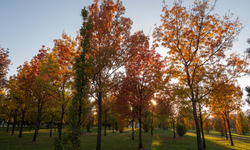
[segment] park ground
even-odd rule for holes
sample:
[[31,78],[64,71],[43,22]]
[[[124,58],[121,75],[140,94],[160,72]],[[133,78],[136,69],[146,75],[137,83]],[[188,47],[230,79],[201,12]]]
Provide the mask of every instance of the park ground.
[[[32,138],[34,133],[34,129],[29,132],[25,127],[23,133],[23,138],[18,138],[18,131],[15,131],[15,135],[11,137],[11,127],[8,133],[6,133],[6,128],[0,128],[0,150],[53,150],[54,137],[58,134],[53,128],[53,133],[52,137],[49,137],[49,129],[40,129],[37,138],[37,142],[32,142]],[[142,132],[142,138],[143,150],[161,150],[165,149],[172,150],[193,150],[197,149],[196,135],[194,130],[190,130],[182,137],[176,136],[176,138],[173,138],[173,133],[171,129],[164,130],[162,135],[160,129],[156,128],[152,137],[150,132]],[[135,140],[132,140],[132,133],[130,128],[126,128],[123,134],[116,130],[114,134],[112,130],[107,130],[107,136],[104,136],[102,131],[102,139],[101,143],[102,147],[101,150],[133,150],[138,149],[138,141],[139,134],[138,130],[135,130]],[[230,140],[226,140],[226,138],[219,135],[219,132],[212,131],[205,134],[207,150],[234,150],[232,149],[243,150],[250,149],[250,133],[245,135],[241,135],[234,131],[232,131],[233,138],[235,146],[231,146]],[[81,139],[81,150],[94,150],[96,142],[97,134],[97,129],[95,126],[89,133],[84,129]]]

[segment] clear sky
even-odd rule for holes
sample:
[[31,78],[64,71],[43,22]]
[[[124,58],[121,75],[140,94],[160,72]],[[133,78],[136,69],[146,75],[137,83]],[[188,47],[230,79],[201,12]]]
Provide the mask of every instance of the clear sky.
[[[10,68],[8,76],[15,74],[18,66],[23,64],[25,61],[29,61],[36,55],[43,44],[46,47],[53,48],[53,40],[61,37],[63,30],[69,35],[75,37],[77,31],[81,28],[82,20],[80,14],[82,8],[91,4],[93,0],[45,0],[41,1],[33,0],[0,0],[0,44],[2,48],[9,48],[11,61],[13,64]],[[160,25],[160,18],[162,7],[162,0],[123,0],[123,5],[125,6],[126,10],[125,16],[131,18],[133,22],[132,33],[139,30],[143,30],[145,34],[152,35],[153,29],[155,28],[154,24]],[[236,51],[239,53],[243,54],[246,48],[250,47],[247,43],[247,39],[250,38],[250,25],[249,12],[250,0],[218,0],[215,9],[212,13],[217,13],[221,16],[228,12],[230,10],[235,16],[239,16],[241,22],[245,27],[234,44],[232,52]],[[243,89],[246,85],[250,85],[250,76],[238,80]],[[194,0],[184,0],[183,5],[188,6],[192,4]],[[165,5],[173,6],[173,0],[165,0]],[[156,50],[164,56],[166,53],[166,49],[158,49]],[[250,108],[247,105],[244,109]],[[215,0],[211,0],[211,5]]]

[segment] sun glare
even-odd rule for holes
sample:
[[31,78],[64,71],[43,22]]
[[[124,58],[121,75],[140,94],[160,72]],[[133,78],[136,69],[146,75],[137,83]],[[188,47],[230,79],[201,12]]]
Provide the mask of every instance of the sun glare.
[[151,100],[154,106],[155,104],[156,106],[156,102],[153,100]]

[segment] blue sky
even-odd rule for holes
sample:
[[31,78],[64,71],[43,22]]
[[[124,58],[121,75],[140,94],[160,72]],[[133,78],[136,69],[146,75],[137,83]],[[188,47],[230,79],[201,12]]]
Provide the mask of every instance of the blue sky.
[[[45,0],[41,1],[29,0],[1,0],[0,3],[0,44],[2,48],[9,48],[10,52],[10,59],[13,64],[10,68],[8,76],[15,74],[18,66],[23,64],[25,61],[29,61],[36,55],[43,44],[46,47],[53,48],[53,40],[61,37],[63,30],[69,35],[75,37],[76,33],[80,28],[82,21],[80,14],[82,8],[91,4],[93,0]],[[151,35],[154,28],[154,24],[160,25],[160,16],[162,8],[162,0],[123,0],[123,5],[125,6],[126,10],[125,16],[131,18],[133,22],[132,33],[139,30],[143,30],[145,34]],[[250,47],[246,42],[249,37],[250,39],[250,24],[249,13],[250,0],[218,0],[215,9],[212,13],[217,13],[221,16],[228,12],[230,10],[235,16],[239,16],[241,22],[245,27],[234,44],[232,52],[236,51],[243,54],[246,48]],[[238,80],[243,89],[245,86],[250,85],[250,77],[245,77]],[[185,0],[183,5],[187,6],[192,4],[194,0]],[[166,53],[166,49],[161,48],[156,50],[164,56]],[[173,6],[173,0],[165,0],[165,5]],[[245,110],[250,107],[244,107]],[[215,1],[211,0],[211,4]],[[151,32],[149,32],[151,27]]]

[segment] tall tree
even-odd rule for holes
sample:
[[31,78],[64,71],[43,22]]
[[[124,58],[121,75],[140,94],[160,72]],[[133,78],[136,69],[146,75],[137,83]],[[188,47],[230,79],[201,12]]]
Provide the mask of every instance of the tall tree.
[[160,60],[160,54],[156,53],[154,48],[150,49],[148,39],[142,32],[138,32],[137,35],[140,39],[140,43],[138,43],[137,52],[132,59],[129,60],[125,67],[126,71],[126,77],[124,77],[122,82],[121,89],[118,93],[122,96],[120,98],[118,95],[117,104],[121,105],[125,105],[129,108],[126,110],[130,111],[131,106],[133,110],[132,112],[134,116],[138,119],[139,123],[139,149],[143,148],[142,147],[142,136],[141,129],[142,119],[144,115],[145,111],[149,111],[149,107],[154,94],[157,90],[157,85],[163,81],[163,73],[165,65],[164,61]]
[[40,68],[42,61],[45,57],[47,52],[48,51],[44,49],[45,47],[44,45],[40,51],[39,49],[39,54],[33,57],[34,58],[30,61],[29,68],[27,75],[31,84],[31,86],[30,88],[32,93],[33,99],[32,100],[33,105],[37,108],[37,115],[35,131],[32,142],[33,141],[34,143],[36,141],[36,137],[37,135],[40,122],[40,118],[42,113],[42,111],[46,105],[49,106],[48,102],[52,102],[48,93],[48,91],[47,89],[50,84],[48,78],[46,74],[41,74],[41,70]]
[[[238,19],[234,20],[230,19],[233,14],[228,14],[222,18],[217,15],[210,15],[215,5],[210,6],[207,0],[200,0],[194,1],[194,5],[192,5],[190,9],[188,9],[182,5],[182,0],[176,0],[173,7],[169,10],[167,6],[163,7],[163,14],[161,17],[162,25],[156,28],[154,34],[156,45],[158,45],[158,42],[169,50],[166,58],[170,63],[170,67],[174,68],[185,85],[189,92],[188,96],[192,104],[193,110],[193,114],[196,126],[197,146],[199,150],[202,150],[202,145],[199,125],[197,115],[196,103],[202,99],[213,91],[211,84],[211,77],[215,81],[228,73],[230,75],[229,80],[240,76],[242,72],[245,73],[246,71],[245,67],[248,65],[245,58],[241,58],[239,54],[232,54],[227,58],[224,51],[232,49],[234,39],[235,39],[242,29],[242,26]],[[196,86],[205,90],[203,93],[196,96]]]
[[[27,91],[22,88],[22,81],[20,81],[20,73],[18,70],[18,76],[10,76],[9,81],[6,87],[6,88],[8,91],[8,97],[13,97],[11,98],[15,106],[14,123],[15,125],[16,123],[16,113],[18,110],[22,112],[21,127],[19,133],[19,138],[22,138],[22,130],[24,123],[24,119],[26,111],[29,109],[30,105],[29,106],[30,100],[30,96],[27,92]],[[14,133],[14,129],[15,127],[13,125],[13,129],[12,136]]]
[[61,107],[61,116],[59,128],[59,140],[61,140],[61,137],[63,121],[65,112],[65,109],[68,103],[71,98],[71,93],[68,91],[71,91],[73,82],[72,78],[74,75],[73,66],[74,60],[78,53],[77,52],[77,46],[78,39],[74,40],[72,40],[70,36],[63,32],[62,35],[62,39],[55,39],[54,42],[54,48],[53,48],[51,53],[47,55],[44,61],[41,66],[42,73],[47,75],[51,83],[49,90],[50,95],[56,99]]
[[[211,93],[210,97],[210,101],[208,105],[209,108],[213,114],[219,117],[221,116],[223,120],[227,122],[227,125],[229,130],[229,134],[231,142],[231,146],[234,146],[230,128],[229,123],[230,115],[232,111],[236,111],[240,109],[240,107],[242,107],[244,103],[241,99],[243,95],[243,93],[240,88],[240,87],[235,85],[235,83],[231,81],[231,82],[226,83],[225,84],[223,80],[219,80],[214,86],[217,86],[217,90]],[[227,128],[225,123],[224,121],[224,125],[225,129]]]
[[83,115],[86,110],[84,110],[84,109],[88,103],[89,81],[89,80],[91,76],[90,67],[92,67],[92,61],[90,57],[89,58],[90,42],[90,38],[92,27],[92,22],[91,18],[88,17],[89,13],[85,8],[81,10],[81,15],[83,19],[82,27],[80,29],[80,36],[78,37],[80,44],[80,46],[78,50],[79,54],[75,59],[74,65],[73,66],[75,78],[73,88],[73,95],[71,104],[69,109],[69,116],[68,120],[69,124],[67,127],[67,138],[68,138],[72,148],[77,150],[80,149],[80,141],[79,137],[81,134],[81,126],[83,122]]
[[99,0],[95,0],[93,4],[88,7],[89,11],[89,17],[92,21],[92,28],[90,31],[90,36],[89,40],[90,44],[89,52],[89,56],[93,61],[92,69],[90,71],[92,75],[91,83],[92,91],[93,95],[98,103],[98,127],[97,142],[96,149],[99,150],[101,149],[101,136],[102,114],[102,98],[104,97],[105,93],[109,91],[113,85],[110,85],[111,78],[116,77],[114,74],[118,72],[116,71],[123,66],[126,61],[131,58],[132,55],[131,50],[133,50],[133,41],[129,41],[130,33],[132,22],[129,18],[124,17],[125,9],[122,5],[121,1],[117,0],[116,3],[112,0],[103,0],[99,6]]

